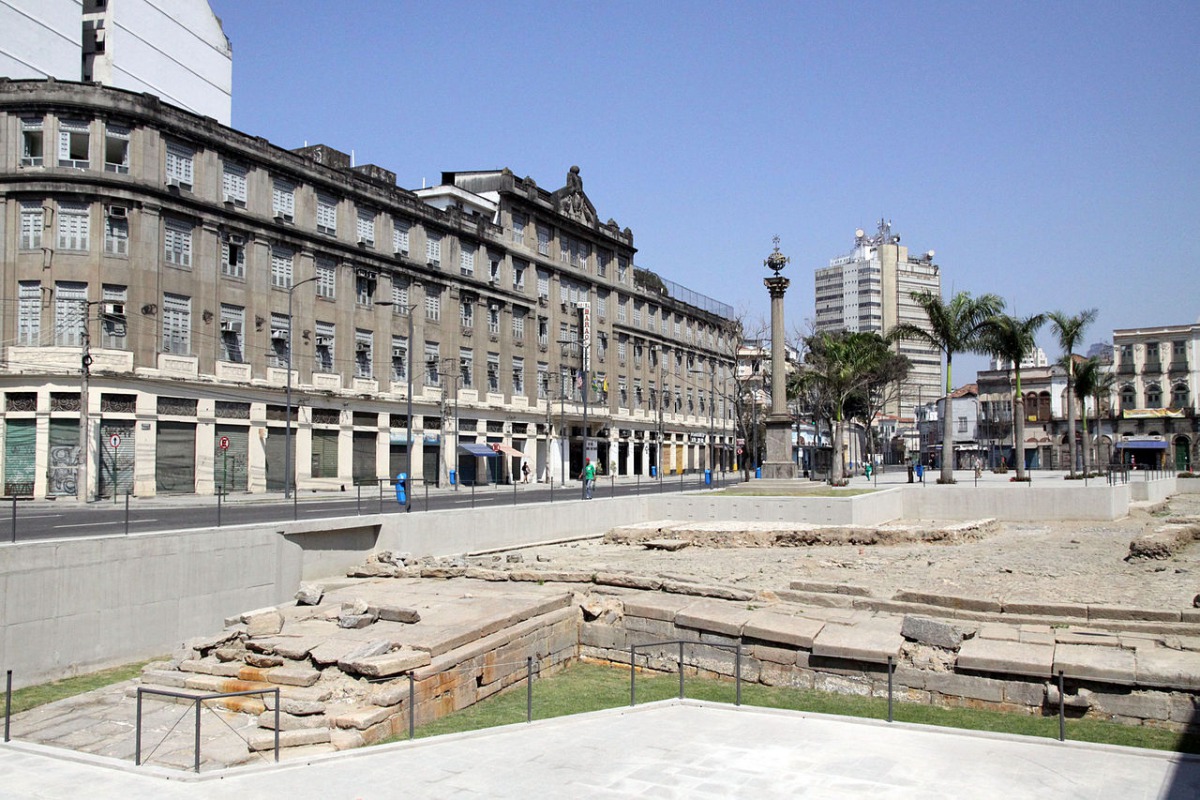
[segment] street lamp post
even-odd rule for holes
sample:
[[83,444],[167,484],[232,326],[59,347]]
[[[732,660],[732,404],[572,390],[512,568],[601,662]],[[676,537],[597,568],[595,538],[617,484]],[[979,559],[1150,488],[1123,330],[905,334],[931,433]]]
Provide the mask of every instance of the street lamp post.
[[[709,400],[710,422],[708,436],[708,453],[709,469],[714,472],[716,465],[715,460],[714,442],[715,432],[714,418],[715,410],[714,404],[715,394],[715,368],[716,364],[715,360],[710,360],[710,393]],[[692,374],[702,375],[704,370],[693,369],[688,371]]]
[[284,460],[285,474],[284,496],[286,500],[291,497],[293,472],[292,465],[292,379],[293,353],[293,296],[295,289],[303,285],[318,280],[319,274],[292,284],[287,290],[288,298],[286,378],[285,401],[285,456]]
[[[565,347],[580,347],[581,366],[580,377],[583,408],[583,432],[581,458],[586,460],[587,456],[589,435],[588,424],[588,401],[589,379],[583,344],[577,340],[558,340],[559,345]],[[586,498],[586,480],[581,490],[581,497]],[[569,451],[569,438],[568,440],[568,453]]]

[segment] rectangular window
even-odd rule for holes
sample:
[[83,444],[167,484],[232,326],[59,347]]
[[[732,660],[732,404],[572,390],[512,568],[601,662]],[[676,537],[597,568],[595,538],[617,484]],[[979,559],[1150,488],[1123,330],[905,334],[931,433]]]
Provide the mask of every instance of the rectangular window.
[[325,257],[317,257],[315,263],[316,283],[316,296],[330,300],[336,300],[336,263],[333,259]]
[[512,357],[512,391],[513,395],[523,395],[525,392],[524,379],[524,359],[520,357]]
[[409,279],[394,275],[392,279],[392,292],[393,314],[407,315],[410,313],[409,290]]
[[465,276],[473,276],[474,272],[475,256],[475,249],[474,245],[463,243],[460,246],[460,273]]
[[597,299],[596,312],[598,317],[603,318],[607,317],[608,292],[605,290],[597,290]]
[[525,228],[527,223],[527,218],[525,214],[519,213],[512,213],[512,242],[523,245],[524,241]]
[[632,320],[632,325],[639,327],[642,325],[643,309],[643,302],[635,300],[633,305]]
[[598,277],[605,278],[607,274],[608,265],[612,257],[612,252],[605,249],[597,249],[597,273]]
[[619,334],[618,337],[617,353],[618,359],[621,364],[625,363],[627,352],[627,341],[624,334]]
[[539,316],[537,319],[537,331],[538,345],[542,348],[548,347],[549,327],[549,318]]
[[227,203],[233,203],[244,208],[247,201],[247,169],[237,164],[225,163],[223,167],[222,184],[223,200]]
[[615,302],[616,304],[616,318],[618,322],[626,322],[626,297],[618,295]]
[[492,393],[498,393],[500,390],[500,359],[498,353],[488,353],[487,358],[487,390]]
[[559,252],[560,262],[565,264],[570,263],[571,259],[572,241],[569,236],[565,235],[560,230],[559,237]]
[[523,291],[525,287],[525,275],[528,265],[525,261],[514,259],[512,263],[513,265],[513,288],[519,291]]
[[357,305],[368,308],[372,306],[377,283],[377,274],[364,270],[358,270],[355,277],[356,297]]
[[190,354],[190,329],[191,297],[164,293],[163,298],[163,352],[179,355],[185,355]]
[[469,348],[460,348],[459,359],[459,372],[460,388],[468,389],[472,387],[473,383],[473,351]]
[[958,425],[957,432],[962,433],[967,433],[967,417],[958,417],[957,420]]
[[291,369],[290,348],[290,319],[287,314],[272,313],[270,324],[270,339],[271,345],[268,355],[268,362],[271,367]]
[[276,219],[288,222],[294,221],[295,203],[295,186],[287,181],[276,179],[273,182],[272,201],[273,215]]
[[220,307],[220,359],[231,362],[238,363],[244,362],[244,351],[243,347],[244,335],[245,309],[239,306],[222,303]]
[[193,180],[194,149],[178,143],[168,143],[166,147],[165,166],[165,175],[168,186],[175,185],[188,190],[192,190]]
[[393,221],[393,249],[395,254],[408,256],[409,252],[409,242],[410,222],[396,217]]
[[124,216],[115,216],[110,212],[105,214],[105,250],[107,254],[123,256],[128,255],[128,244],[129,236],[128,219]]
[[392,381],[403,381],[407,380],[408,372],[408,338],[400,336],[393,336],[392,341]]
[[185,221],[167,218],[164,223],[163,241],[164,245],[164,256],[166,263],[183,268],[191,268],[192,224]]
[[548,298],[550,293],[550,276],[549,272],[539,268],[537,271],[537,292],[539,298]]
[[87,312],[87,284],[80,282],[56,282],[54,289],[55,325],[55,344],[59,346],[79,346],[82,342],[82,338]]
[[356,227],[357,238],[359,244],[368,247],[374,247],[375,241],[375,212],[365,209],[360,209],[357,214]]
[[42,237],[44,225],[44,211],[41,201],[22,201],[20,206],[21,210],[20,229],[20,249],[39,249],[42,245]]
[[19,286],[18,333],[18,344],[25,346],[40,346],[41,296],[41,284],[37,281],[20,281]]
[[438,343],[434,342],[426,342],[424,346],[425,382],[426,386],[439,386],[441,374],[440,369],[440,348]]
[[498,336],[500,332],[500,312],[498,307],[494,306],[490,306],[488,310],[488,331],[491,336]]
[[317,230],[321,233],[332,236],[336,236],[337,230],[337,199],[327,195],[317,194],[317,212],[316,216]]
[[549,228],[542,226],[537,226],[538,250],[539,254],[546,256],[550,256],[551,232]]
[[127,287],[122,285],[112,285],[104,284],[102,288],[102,304],[99,316],[102,335],[102,347],[109,349],[126,349],[126,339],[128,320],[125,309],[127,301]]
[[58,219],[58,250],[87,251],[89,247],[89,205],[85,203],[71,203],[63,202],[59,204]]
[[487,255],[489,263],[489,282],[494,285],[500,284],[500,277],[501,259],[499,255],[489,251]]
[[548,398],[549,392],[549,384],[548,363],[539,361],[537,365],[537,395],[539,400],[544,400]]
[[89,165],[89,148],[90,140],[89,125],[86,121],[59,119],[59,166],[78,169],[87,169]]
[[426,250],[427,263],[432,266],[440,267],[441,259],[441,243],[442,239],[441,235],[432,232],[427,235]]
[[469,299],[462,299],[460,302],[460,324],[465,328],[469,328],[473,327],[473,314],[474,302]]
[[515,342],[524,342],[526,310],[519,308],[514,308],[512,313],[513,331],[513,338]]
[[439,287],[427,287],[425,299],[425,316],[428,321],[436,322],[440,321],[440,302],[441,292]]
[[332,373],[334,368],[335,324],[318,320],[315,324],[314,357],[314,368],[317,372]]
[[617,280],[621,283],[627,283],[629,262],[628,258],[624,256],[618,256],[618,269]]
[[223,275],[240,279],[244,279],[246,266],[245,264],[246,254],[245,238],[242,234],[227,233],[222,236],[221,269]]
[[104,171],[127,175],[129,169],[130,129],[131,128],[109,122],[105,127],[104,162]]
[[372,360],[373,338],[373,332],[358,329],[355,333],[355,376],[362,378],[370,378],[373,374]]
[[293,250],[280,246],[271,246],[271,276],[272,286],[285,289],[290,289],[293,281]]
[[42,118],[27,117],[21,119],[22,144],[21,166],[32,167],[39,167],[44,165],[44,143],[43,134],[44,122]]

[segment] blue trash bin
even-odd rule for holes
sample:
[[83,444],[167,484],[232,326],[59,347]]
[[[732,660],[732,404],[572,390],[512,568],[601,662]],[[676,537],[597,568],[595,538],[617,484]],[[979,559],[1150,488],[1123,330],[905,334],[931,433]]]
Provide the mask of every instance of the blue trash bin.
[[650,465],[650,477],[657,477],[657,465]]
[[712,486],[712,473],[711,469],[705,469],[704,480],[706,486]]
[[398,504],[403,505],[407,505],[407,473],[402,472],[397,474],[395,486],[396,498]]
[[755,478],[760,480],[762,476],[762,472],[761,467],[756,467],[755,472]]
[[456,485],[457,477],[456,470],[451,469],[449,472],[449,482],[451,486]]

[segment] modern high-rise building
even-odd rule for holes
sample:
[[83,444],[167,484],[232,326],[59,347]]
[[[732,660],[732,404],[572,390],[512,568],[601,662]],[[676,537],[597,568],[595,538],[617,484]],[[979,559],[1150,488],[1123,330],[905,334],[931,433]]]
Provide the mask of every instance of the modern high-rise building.
[[231,125],[232,48],[207,0],[174,0],[166,4],[142,0],[3,0],[0,7],[0,77],[92,82],[140,93],[148,93],[195,114],[212,117],[224,125]]
[[[883,335],[901,321],[927,327],[928,320],[923,310],[912,298],[912,294],[927,291],[941,297],[940,267],[934,263],[932,250],[918,256],[910,256],[907,247],[900,244],[900,236],[893,233],[890,221],[880,219],[875,235],[868,236],[862,229],[856,231],[854,249],[848,254],[831,260],[828,267],[815,271],[815,330],[822,331],[874,332]],[[919,341],[905,340],[896,345],[898,352],[908,357],[912,364],[908,379],[884,409],[884,414],[911,419],[916,406],[943,395],[941,352]]]

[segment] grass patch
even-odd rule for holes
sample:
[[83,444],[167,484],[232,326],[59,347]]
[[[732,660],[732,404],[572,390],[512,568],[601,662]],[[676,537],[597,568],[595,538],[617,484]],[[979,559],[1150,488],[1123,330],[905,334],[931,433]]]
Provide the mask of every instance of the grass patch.
[[143,668],[149,661],[139,662],[14,690],[12,696],[12,714],[20,713],[37,707],[128,680],[138,676]]
[[[577,662],[553,676],[535,679],[533,694],[533,718],[537,720],[624,706],[629,704],[629,669]],[[1033,716],[964,708],[947,708],[897,702],[894,706],[894,720],[961,729],[1058,738],[1058,717]],[[887,719],[887,700],[743,683],[742,698],[743,705],[875,719]],[[1200,754],[1200,736],[1179,734],[1153,728],[1129,726],[1096,720],[1067,719],[1067,740],[1110,744]],[[469,708],[418,727],[414,733],[417,738],[469,731],[526,721],[526,690],[524,682]],[[736,692],[733,682],[687,676],[684,690],[688,699],[735,703]],[[678,697],[678,675],[639,673],[637,680],[637,701],[642,703]],[[387,741],[405,740],[401,735]]]

